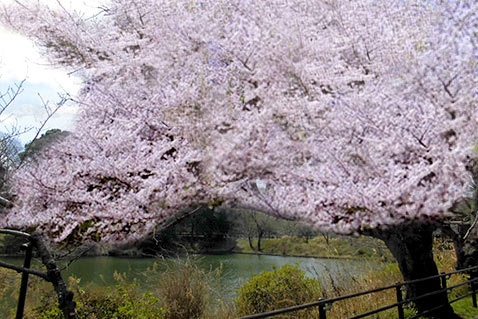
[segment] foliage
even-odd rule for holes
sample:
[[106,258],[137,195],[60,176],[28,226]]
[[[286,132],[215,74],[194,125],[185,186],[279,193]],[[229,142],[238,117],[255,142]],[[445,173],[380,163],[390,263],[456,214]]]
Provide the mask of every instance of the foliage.
[[[326,271],[322,273],[317,273],[316,277],[321,283],[323,298],[330,298],[359,292],[392,285],[398,282],[403,282],[403,278],[396,263],[389,262],[381,265],[374,262],[367,262],[360,271],[353,273],[343,270],[341,275],[333,277],[329,276]],[[396,302],[396,295],[394,289],[355,298],[335,303],[331,310],[327,311],[327,318],[336,319],[342,319]],[[434,241],[434,256],[440,272],[450,272],[455,270],[456,262],[456,257],[452,244],[439,238]],[[452,304],[454,309],[465,318],[471,318],[478,315],[478,310],[469,307],[471,301],[470,297],[457,304]],[[449,287],[463,282],[466,278],[462,275],[452,275],[447,282]],[[449,301],[468,292],[468,287],[464,286],[454,290],[449,296]],[[396,318],[397,314],[396,309],[392,309],[383,313],[377,315],[377,318]],[[406,317],[412,317],[416,312],[409,304],[405,309],[405,313]]]
[[14,256],[23,255],[22,246],[24,244],[27,242],[25,239],[10,235],[0,234],[0,255],[10,256]]
[[[0,132],[0,163],[2,179],[4,174],[10,169],[18,167],[19,159],[19,155],[22,149],[22,146],[15,133],[8,133]],[[0,110],[2,106],[0,103]]]
[[[391,285],[403,280],[397,264],[393,263],[378,264],[371,261],[364,264],[361,269],[353,273],[344,268],[340,270],[339,274],[333,277],[328,274],[328,271],[316,274],[316,278],[321,284],[321,292],[324,298],[332,298],[374,289]],[[388,290],[380,292],[366,295],[334,303],[331,309],[327,311],[327,318],[336,319],[341,319],[346,318],[396,302],[396,297],[395,290]],[[377,315],[377,318],[396,318],[396,310],[393,309],[383,314]]]
[[[286,264],[280,268],[272,271],[265,271],[258,275],[252,276],[238,291],[238,296],[235,302],[238,315],[243,315],[254,314],[309,302],[316,301],[320,296],[320,286],[318,282],[305,276],[305,272],[297,267],[299,265],[291,266]],[[316,310],[299,311],[299,318],[317,318],[317,314]],[[285,315],[284,318],[297,318],[297,314],[293,314],[289,316]]]
[[[168,280],[163,280],[159,281],[159,289],[161,297],[165,303],[166,318],[171,319],[177,319],[200,318],[205,310],[207,304],[208,290],[207,282],[196,272],[191,272],[190,266],[177,271],[171,271],[161,277],[164,279],[168,278]],[[176,283],[172,285],[171,283]]]
[[19,154],[20,159],[23,160],[30,158],[31,159],[36,157],[34,156],[38,156],[42,149],[46,148],[53,143],[57,142],[66,137],[70,133],[67,131],[62,131],[59,129],[50,129],[43,134],[38,138],[25,145],[25,150]]
[[[248,248],[245,248],[245,251],[257,251],[266,253],[271,251],[265,250],[262,248],[263,238],[280,237],[284,235],[295,236],[304,238],[306,242],[312,237],[318,234],[319,232],[311,226],[300,222],[288,221],[251,210],[236,210],[229,211],[230,218],[232,222],[231,233],[234,236],[246,237],[248,240]],[[254,246],[254,239],[257,238],[257,244]],[[244,249],[242,245],[239,246]]]
[[150,255],[159,254],[164,255],[170,253],[183,252],[181,251],[200,253],[218,248],[219,249],[228,247],[234,244],[226,238],[231,232],[234,217],[226,211],[217,209],[211,209],[207,207],[201,207],[198,211],[181,219],[172,226],[165,229],[160,233],[155,234],[141,243],[140,248],[144,253]]
[[[119,283],[113,288],[94,286],[80,287],[80,279],[70,278],[70,285],[74,291],[76,296],[78,319],[116,318],[117,319],[164,319],[164,311],[158,298],[149,293],[140,293],[135,284],[127,284],[121,275],[116,273],[115,278]],[[63,313],[53,301],[52,295],[44,294],[42,304],[32,309],[31,312],[24,318],[59,319],[63,319]]]
[[[236,221],[236,226],[239,231],[242,235],[247,237],[250,249],[254,251],[262,251],[261,242],[262,238],[266,236],[271,236],[275,230],[275,226],[279,223],[276,218],[269,216],[259,212],[251,211],[245,211],[236,213],[239,216],[238,221]],[[253,239],[255,236],[257,239],[257,246],[254,248]]]
[[186,224],[182,226],[185,231],[189,230],[193,236],[196,235],[200,235],[212,239],[220,239],[226,236],[230,229],[231,225],[227,212],[222,210],[208,209],[205,208],[197,213],[193,214]]
[[[320,272],[316,272],[315,277],[319,283],[320,291],[320,295],[324,298],[332,298],[391,285],[403,281],[401,274],[397,264],[389,262],[384,264],[370,261],[363,264],[361,269],[352,273],[344,268],[340,271],[335,270],[336,276],[332,277],[327,270]],[[394,289],[367,295],[335,303],[330,310],[327,311],[327,318],[336,319],[340,319],[348,317],[397,302]],[[453,271],[456,264],[456,258],[452,244],[441,239],[436,239],[434,246],[434,255],[438,266],[441,272],[448,272]],[[470,297],[454,306],[455,310],[466,318],[478,315],[477,310],[470,307]],[[448,286],[454,285],[464,281],[465,277],[458,275],[453,275],[448,280]],[[396,318],[396,309],[392,309],[388,311],[380,314],[377,318]],[[467,286],[454,291],[450,296],[450,299],[455,298],[467,292]],[[411,308],[405,308],[406,315],[413,316],[416,312]]]
[[460,315],[464,318],[478,318],[478,309],[473,307],[472,299],[473,298],[469,297],[452,304],[452,306],[456,313]]
[[13,316],[13,306],[16,302],[18,297],[18,288],[20,285],[20,276],[15,273],[17,272],[0,267],[0,317],[4,318],[8,318],[10,315]]
[[[141,293],[136,284],[127,284],[122,276],[115,274],[118,284],[114,287],[102,287],[94,285],[82,287],[79,279],[70,278],[70,285],[74,291],[77,304],[78,319],[97,319],[101,318],[132,319],[163,319],[164,312],[158,298],[148,293]],[[52,285],[37,277],[31,275],[29,279],[28,293],[24,318],[29,319],[64,319],[63,313],[57,306],[57,297]],[[0,268],[0,317],[10,319],[15,317],[16,307],[21,276],[12,271]]]
[[[43,306],[49,307],[53,309],[56,301],[57,301],[56,295],[51,284],[38,277],[30,275],[29,279],[24,318],[29,319],[36,319],[39,314],[33,309]],[[0,317],[10,319],[15,318],[16,308],[21,280],[21,274],[14,271],[3,268],[0,268],[0,281],[3,285],[0,285]]]

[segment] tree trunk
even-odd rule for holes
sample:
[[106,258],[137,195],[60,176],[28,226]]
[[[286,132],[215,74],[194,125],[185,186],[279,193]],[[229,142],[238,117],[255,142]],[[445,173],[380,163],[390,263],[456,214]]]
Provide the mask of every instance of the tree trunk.
[[320,232],[321,236],[322,235],[326,242],[326,245],[329,246],[329,234],[327,233]]
[[258,234],[257,245],[257,249],[260,253],[262,251],[261,244],[261,240],[264,234],[264,232],[261,228],[261,230],[259,230]]
[[251,234],[248,234],[248,239],[249,245],[252,251],[255,251],[255,249],[253,245],[252,236]]
[[47,281],[52,283],[57,294],[59,307],[62,311],[64,315],[65,319],[77,319],[76,308],[76,304],[73,300],[73,292],[69,291],[66,285],[56,264],[51,256],[49,251],[40,238],[36,235],[32,235],[32,241],[34,245],[37,249],[38,254],[42,260],[42,263],[46,266],[47,270]]
[[[371,231],[369,234],[384,241],[397,261],[401,272],[405,281],[409,281],[428,277],[438,275],[438,270],[433,258],[433,252],[432,248],[433,238],[433,226],[422,224],[411,224],[407,225],[396,226],[382,231],[376,230]],[[462,318],[455,314],[452,308],[448,303],[448,298],[446,292],[421,299],[414,302],[417,310],[419,313],[430,310],[436,307],[440,307],[439,309],[431,311],[426,315],[435,318],[445,319]],[[413,298],[442,289],[439,277],[429,280],[407,285],[407,299]]]

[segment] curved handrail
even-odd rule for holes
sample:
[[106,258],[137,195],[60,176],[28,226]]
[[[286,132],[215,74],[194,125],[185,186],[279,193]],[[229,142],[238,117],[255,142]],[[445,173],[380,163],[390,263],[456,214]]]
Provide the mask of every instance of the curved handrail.
[[6,234],[10,235],[21,236],[27,238],[31,238],[31,235],[27,233],[15,230],[9,229],[0,229],[0,234]]

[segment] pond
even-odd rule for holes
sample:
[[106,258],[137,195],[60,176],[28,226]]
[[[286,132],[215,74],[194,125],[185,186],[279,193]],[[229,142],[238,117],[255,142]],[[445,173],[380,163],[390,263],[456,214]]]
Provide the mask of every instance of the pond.
[[[344,280],[367,269],[376,269],[381,264],[373,261],[350,259],[331,259],[296,257],[246,254],[226,254],[222,255],[196,255],[188,257],[194,259],[203,270],[214,270],[222,266],[222,275],[219,282],[229,298],[234,298],[235,290],[241,287],[244,282],[253,275],[265,271],[269,271],[287,264],[292,265],[296,264],[305,271],[307,275],[314,278],[318,276],[328,279],[337,279]],[[94,283],[98,285],[113,286],[117,283],[113,276],[115,272],[126,275],[128,281],[135,279],[139,286],[146,286],[148,279],[143,273],[156,263],[159,270],[169,267],[174,267],[175,263],[169,258],[164,259],[158,258],[132,258],[110,257],[84,257],[74,262],[63,271],[64,277],[73,276],[80,278],[82,284]],[[18,258],[2,258],[2,260],[12,263],[21,264],[22,260]]]

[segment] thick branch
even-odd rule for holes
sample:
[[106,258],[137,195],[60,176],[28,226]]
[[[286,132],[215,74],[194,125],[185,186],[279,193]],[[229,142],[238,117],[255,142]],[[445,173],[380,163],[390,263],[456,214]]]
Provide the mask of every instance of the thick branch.
[[43,279],[48,281],[48,277],[46,273],[33,269],[26,268],[19,266],[13,265],[0,261],[0,267],[1,267],[17,271],[18,272],[22,272],[38,276],[39,277],[43,278]]
[[56,292],[57,292],[58,298],[59,307],[63,312],[66,319],[76,319],[77,317],[75,309],[77,304],[73,300],[73,293],[67,289],[67,287],[61,275],[60,271],[52,257],[49,251],[41,239],[38,235],[32,235],[32,241],[37,249],[38,253],[47,269],[47,278],[46,280],[52,283]]

